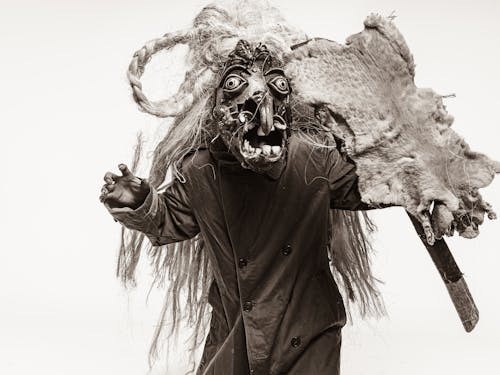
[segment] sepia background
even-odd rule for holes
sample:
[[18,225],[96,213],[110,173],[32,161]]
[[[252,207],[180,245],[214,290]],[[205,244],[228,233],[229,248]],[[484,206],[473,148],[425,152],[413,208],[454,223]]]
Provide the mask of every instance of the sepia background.
[[[1,0],[0,31],[2,76],[0,94],[1,158],[3,165],[0,194],[2,200],[0,260],[0,373],[9,375],[110,374],[131,375],[182,374],[186,367],[187,356],[182,334],[177,348],[171,348],[168,362],[164,354],[150,371],[146,355],[164,292],[154,289],[147,299],[150,278],[146,260],[140,265],[137,289],[126,291],[114,276],[120,229],[98,201],[103,173],[130,159],[137,131],[144,130],[150,144],[162,134],[169,123],[140,113],[132,100],[125,73],[132,54],[148,40],[187,26],[206,1],[54,0]],[[372,213],[379,228],[375,243],[377,254],[373,268],[384,283],[382,287],[389,315],[381,320],[355,321],[343,330],[343,375],[500,374],[500,334],[499,303],[500,222],[486,222],[477,240],[448,239],[480,310],[481,320],[473,333],[465,334],[435,268],[402,210],[395,208]],[[455,1],[451,0],[389,1],[333,0],[274,1],[288,19],[311,35],[340,41],[362,29],[365,17],[372,12],[397,16],[395,22],[407,40],[416,62],[416,85],[431,88],[442,94],[457,94],[445,102],[456,119],[454,127],[473,147],[500,161],[499,141],[500,75],[500,0]],[[181,80],[183,49],[177,49],[172,56],[163,55],[154,60],[145,77],[146,90],[159,99],[173,92]],[[484,197],[500,211],[500,180],[485,190]]]

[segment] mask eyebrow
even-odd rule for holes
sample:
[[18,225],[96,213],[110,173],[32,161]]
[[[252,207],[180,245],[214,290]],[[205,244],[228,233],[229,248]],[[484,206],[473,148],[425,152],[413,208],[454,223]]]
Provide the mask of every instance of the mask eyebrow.
[[265,76],[272,74],[279,74],[285,77],[285,73],[283,69],[279,68],[272,68],[270,69],[264,73],[264,77]]
[[229,67],[224,71],[223,76],[224,77],[225,77],[230,73],[235,70],[240,70],[248,74],[251,74],[249,70],[248,70],[246,66],[237,64],[239,65],[233,65]]

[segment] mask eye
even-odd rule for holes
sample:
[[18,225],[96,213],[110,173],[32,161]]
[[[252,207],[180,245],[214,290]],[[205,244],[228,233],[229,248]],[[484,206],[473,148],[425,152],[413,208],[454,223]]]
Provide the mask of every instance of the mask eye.
[[229,94],[236,94],[238,93],[246,86],[247,82],[244,78],[239,75],[235,74],[230,74],[225,79],[222,87],[225,92]]
[[275,78],[271,79],[268,83],[272,89],[273,89],[278,93],[284,95],[288,95],[290,92],[289,84],[286,78],[282,76],[276,76]]

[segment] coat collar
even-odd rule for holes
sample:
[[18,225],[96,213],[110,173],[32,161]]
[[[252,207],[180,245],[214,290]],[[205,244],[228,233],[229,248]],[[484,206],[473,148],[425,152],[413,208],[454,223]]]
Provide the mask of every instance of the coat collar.
[[[218,164],[223,165],[229,167],[233,171],[241,171],[248,170],[241,166],[241,164],[228,149],[222,140],[218,136],[209,146],[209,151],[212,156]],[[274,164],[272,168],[267,171],[263,172],[263,173],[273,180],[277,180],[281,175],[286,166],[286,162],[287,156]]]

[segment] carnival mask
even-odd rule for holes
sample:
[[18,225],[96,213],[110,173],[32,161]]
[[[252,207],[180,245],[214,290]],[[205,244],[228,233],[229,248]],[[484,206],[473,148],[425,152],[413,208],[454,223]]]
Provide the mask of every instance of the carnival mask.
[[274,163],[286,157],[288,129],[291,123],[291,114],[289,105],[290,85],[279,62],[273,58],[265,45],[259,44],[255,49],[251,49],[250,44],[244,40],[240,40],[225,65],[220,83],[216,93],[216,103],[213,113],[218,125],[219,134],[233,155],[241,162],[244,167],[260,173],[270,169]]

